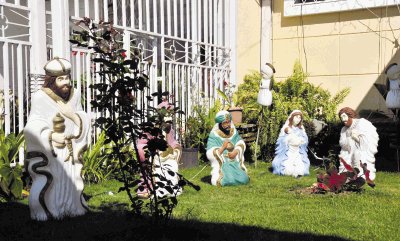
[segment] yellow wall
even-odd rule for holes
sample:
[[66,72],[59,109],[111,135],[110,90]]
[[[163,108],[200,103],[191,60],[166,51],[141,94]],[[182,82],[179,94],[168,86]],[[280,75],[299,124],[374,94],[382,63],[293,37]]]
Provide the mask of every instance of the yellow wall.
[[283,0],[273,0],[273,64],[277,71],[275,77],[278,81],[287,78],[292,72],[293,65],[297,58],[310,76],[308,81],[318,84],[334,93],[347,86],[351,88],[351,92],[340,107],[349,106],[360,111],[364,109],[387,111],[385,101],[372,84],[376,83],[385,84],[386,80],[384,73],[385,67],[389,64],[395,62],[400,63],[400,55],[399,46],[395,44],[395,38],[400,38],[400,14],[397,7],[379,8],[367,10],[358,10],[345,12],[320,14],[300,17],[283,17]]
[[254,0],[237,0],[238,4],[237,33],[237,80],[238,84],[242,83],[244,76],[254,70],[259,71],[260,67],[260,47],[261,25],[261,10],[258,1]]

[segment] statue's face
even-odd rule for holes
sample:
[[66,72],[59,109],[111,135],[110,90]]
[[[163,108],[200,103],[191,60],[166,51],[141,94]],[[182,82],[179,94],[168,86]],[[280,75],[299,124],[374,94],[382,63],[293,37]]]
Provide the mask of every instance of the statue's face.
[[64,98],[69,95],[71,89],[71,85],[70,76],[68,75],[61,75],[63,76],[58,76],[55,81],[55,85],[57,89],[56,91],[58,95]]
[[222,128],[226,129],[224,130],[229,130],[230,128],[231,121],[230,120],[226,120],[221,123]]
[[296,126],[300,123],[302,119],[301,115],[295,115],[293,118],[293,125]]
[[346,127],[350,127],[352,123],[352,118],[349,117],[346,113],[342,113],[340,116],[340,118],[342,122]]

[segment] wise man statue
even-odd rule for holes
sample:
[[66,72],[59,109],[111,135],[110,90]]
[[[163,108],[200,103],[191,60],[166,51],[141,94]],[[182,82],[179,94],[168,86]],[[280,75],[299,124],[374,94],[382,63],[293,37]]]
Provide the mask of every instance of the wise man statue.
[[30,192],[29,203],[31,218],[35,220],[61,219],[67,216],[77,216],[85,214],[87,206],[82,194],[84,186],[81,175],[82,163],[82,154],[86,149],[90,120],[88,114],[82,110],[80,93],[72,88],[70,79],[71,63],[65,59],[56,57],[43,66],[46,73],[44,86],[32,95],[31,110],[24,132],[27,146],[27,162],[26,166],[33,182]]
[[250,179],[247,173],[247,170],[244,164],[244,154],[246,146],[239,134],[232,121],[232,117],[230,113],[224,110],[217,113],[215,119],[216,123],[210,133],[208,138],[206,155],[211,164],[212,169],[211,174],[211,184],[217,186],[228,186],[243,185],[248,183]]

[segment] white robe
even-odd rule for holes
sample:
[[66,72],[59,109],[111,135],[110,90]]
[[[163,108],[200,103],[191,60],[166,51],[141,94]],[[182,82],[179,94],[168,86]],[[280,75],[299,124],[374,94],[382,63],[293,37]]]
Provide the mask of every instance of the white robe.
[[[375,156],[374,156],[377,152],[379,137],[374,126],[367,120],[363,118],[359,119],[353,119],[353,124],[349,127],[344,126],[341,131],[340,136],[340,141],[339,141],[341,148],[340,154],[339,156],[345,160],[347,164],[351,165],[354,168],[358,168],[360,171],[359,176],[365,175],[360,164],[360,161],[367,164],[367,168],[370,172],[370,179],[374,180],[376,175],[375,162]],[[353,130],[360,134],[359,137],[359,142],[356,142],[351,136]],[[339,169],[339,173],[345,172],[346,170],[343,164],[344,163],[340,163]]]
[[[37,220],[47,220],[50,218],[60,219],[66,216],[76,216],[83,215],[87,209],[86,203],[82,195],[84,186],[81,174],[82,164],[79,157],[86,148],[89,129],[90,120],[87,114],[82,110],[80,93],[72,91],[71,95],[68,102],[81,119],[82,129],[81,135],[76,139],[72,139],[73,157],[66,161],[69,153],[67,146],[63,148],[54,148],[56,158],[52,153],[49,140],[49,136],[53,128],[53,119],[59,111],[55,100],[61,99],[50,91],[46,92],[42,89],[32,95],[32,108],[26,125],[24,131],[27,147],[28,157],[28,163],[27,168],[33,180],[32,186],[30,191],[29,202],[31,218]],[[65,117],[65,135],[79,135],[79,127],[71,120]]]

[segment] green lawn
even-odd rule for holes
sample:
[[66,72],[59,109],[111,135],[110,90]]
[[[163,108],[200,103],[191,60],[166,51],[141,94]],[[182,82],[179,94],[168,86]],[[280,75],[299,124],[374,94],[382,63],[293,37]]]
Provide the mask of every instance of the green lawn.
[[209,185],[210,166],[181,170],[185,177],[202,187],[199,192],[187,187],[180,197],[178,206],[174,212],[174,219],[167,225],[151,225],[148,220],[135,218],[129,215],[126,209],[129,204],[125,193],[116,193],[121,184],[116,181],[110,181],[96,185],[85,185],[85,191],[89,199],[88,203],[92,212],[82,217],[67,219],[63,221],[37,222],[29,220],[29,211],[26,200],[16,203],[0,204],[0,240],[325,240],[400,240],[400,199],[399,173],[378,172],[375,190],[367,186],[362,194],[348,193],[319,195],[305,193],[304,189],[316,181],[314,169],[309,176],[298,179],[273,175],[268,169],[270,164],[262,163],[256,168],[249,166],[250,184],[246,186],[220,188]]
[[[400,240],[400,194],[399,173],[378,172],[376,182],[377,186],[373,189],[366,185],[365,192],[360,194],[354,193],[330,194],[323,195],[309,194],[302,191],[316,181],[316,172],[311,169],[311,175],[298,179],[290,177],[273,175],[268,169],[271,165],[263,163],[256,168],[249,167],[249,174],[252,182],[247,186],[220,188],[215,187],[201,181],[211,171],[208,166],[201,174],[192,180],[201,186],[201,191],[187,190],[179,199],[180,203],[175,212],[176,218],[192,218],[203,221],[212,222],[236,223],[242,225],[251,225],[276,230],[300,233],[308,233],[339,236],[347,239],[358,240]],[[198,172],[199,168],[184,171],[185,176],[189,178],[193,176]]]

